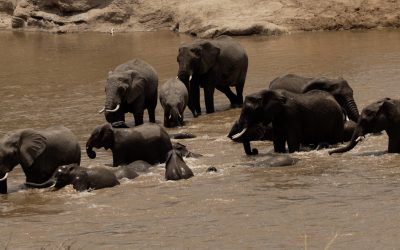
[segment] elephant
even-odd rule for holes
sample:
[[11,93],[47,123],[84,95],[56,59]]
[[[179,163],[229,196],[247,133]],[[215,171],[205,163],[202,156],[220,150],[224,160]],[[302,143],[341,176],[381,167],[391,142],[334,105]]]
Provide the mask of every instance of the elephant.
[[7,194],[7,180],[8,174],[16,166],[20,164],[25,174],[27,182],[36,183],[42,183],[48,180],[52,175],[56,168],[62,165],[75,163],[79,165],[81,158],[81,152],[77,137],[68,128],[61,126],[56,126],[43,129],[22,129],[14,131],[6,135],[1,139],[0,144],[0,190],[2,194]]
[[172,149],[171,141],[167,132],[160,126],[156,124],[150,123],[143,124],[132,128],[113,128],[108,122],[95,128],[86,143],[86,151],[89,158],[94,159],[96,155],[92,148],[100,148],[104,147],[106,150],[111,149],[113,156],[113,166],[125,165],[137,160],[143,160],[151,164],[164,163],[166,160],[167,153]]
[[164,111],[164,126],[168,128],[179,126],[184,126],[184,111],[186,108],[188,101],[188,92],[184,84],[178,79],[174,78],[169,80],[161,86],[159,96],[160,102]]
[[[189,43],[181,45],[178,52],[177,61],[179,65],[178,77],[187,87],[189,94],[188,106],[194,117],[196,117],[201,114],[200,99],[200,87],[204,88],[204,98],[207,113],[214,113],[214,101],[213,97],[215,88],[225,94],[228,98],[232,106],[241,106],[243,102],[243,92],[248,66],[248,57],[246,52],[242,46],[232,38],[224,35],[214,39],[199,39]],[[231,91],[230,86],[235,86],[236,90],[236,95]]]
[[[78,191],[94,190],[99,189],[116,186],[120,184],[116,176],[113,172],[108,169],[101,167],[91,168],[87,168],[79,166],[75,164],[70,164],[61,166],[56,170],[52,177],[47,182],[40,184],[36,184],[27,182],[25,185],[39,188],[48,186],[53,185],[56,189],[60,189],[68,185],[72,184],[73,188]],[[137,173],[133,178],[138,176]]]
[[178,152],[180,151],[173,150],[169,150],[165,166],[166,170],[165,171],[165,179],[168,180],[173,180],[188,179],[194,176],[192,171],[187,165],[184,161],[182,155]]
[[[273,141],[273,129],[271,124],[266,125],[263,123],[257,123],[247,128],[246,132],[239,138],[233,139],[233,136],[243,130],[241,129],[239,124],[239,120],[236,120],[227,136],[229,138],[236,142],[242,143],[245,151],[246,155],[257,155],[259,151],[255,148],[252,149],[250,142],[253,141],[263,141],[267,140],[269,141]],[[345,142],[350,141],[353,133],[357,124],[350,120],[349,121],[345,121],[344,125],[343,136],[343,141]],[[316,145],[318,149],[322,145]],[[310,146],[309,144],[305,146]]]
[[235,140],[241,140],[241,137],[245,135],[247,129],[252,127],[255,124],[263,122],[265,124],[272,122],[274,151],[281,153],[286,152],[285,147],[287,141],[289,153],[300,150],[300,144],[308,145],[313,144],[318,145],[322,143],[334,144],[342,141],[344,126],[342,110],[332,95],[324,91],[314,90],[301,94],[294,93],[284,90],[262,90],[262,91],[246,96],[239,120],[239,126],[244,129],[231,137]]
[[346,80],[341,77],[336,79],[332,79],[324,77],[314,78],[309,77],[305,77],[293,74],[289,74],[282,76],[275,79],[270,83],[269,88],[274,90],[279,89],[284,89],[296,93],[305,93],[311,90],[317,89],[322,90],[328,92],[333,95],[336,100],[340,105],[351,121],[357,122],[359,116],[359,112],[353,96],[353,90],[350,86]]
[[384,98],[366,106],[362,111],[351,139],[349,143],[344,147],[333,150],[328,153],[330,154],[347,152],[354,148],[357,144],[366,134],[373,133],[377,133],[385,130],[389,138],[388,145],[388,153],[400,153],[400,100],[388,98]]
[[157,105],[158,77],[156,72],[153,67],[143,60],[138,59],[134,59],[116,67],[114,71],[109,72],[105,88],[106,97],[105,106],[99,113],[104,113],[105,117],[108,122],[125,121],[125,113],[131,113],[133,114],[136,126],[143,124],[143,118],[144,110],[147,109],[150,122],[155,123],[155,110]]

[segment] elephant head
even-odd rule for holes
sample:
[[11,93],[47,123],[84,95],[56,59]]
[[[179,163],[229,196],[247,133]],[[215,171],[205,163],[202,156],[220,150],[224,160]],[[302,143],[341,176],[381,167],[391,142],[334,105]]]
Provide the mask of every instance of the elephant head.
[[238,123],[235,127],[235,130],[241,131],[231,136],[231,140],[243,141],[242,137],[246,135],[246,131],[250,128],[255,126],[260,123],[268,124],[280,113],[284,106],[287,100],[287,98],[283,95],[277,91],[269,90],[265,90],[246,96],[240,116]]
[[346,80],[340,77],[337,79],[330,79],[322,77],[311,81],[305,85],[303,89],[303,93],[316,89],[322,90],[328,92],[333,95],[337,102],[343,107],[347,114],[350,120],[357,122],[359,116],[359,112],[353,96],[353,91]]
[[92,159],[96,158],[96,154],[93,150],[93,148],[99,148],[104,147],[106,150],[111,148],[112,149],[114,145],[114,134],[113,129],[111,125],[107,123],[108,124],[101,125],[95,128],[93,131],[86,144],[86,150],[88,157]]
[[106,120],[111,123],[118,121],[124,121],[124,114],[123,105],[126,103],[131,103],[135,101],[141,94],[141,90],[143,87],[143,79],[139,76],[137,71],[131,70],[123,72],[110,72],[106,82],[105,91],[106,95],[105,106],[99,113],[103,113],[104,112]]
[[180,126],[182,126],[184,125],[183,121],[183,117],[180,113],[178,109],[179,108],[178,106],[174,106],[167,104],[164,108],[164,126],[168,128]]
[[215,64],[220,53],[220,49],[209,42],[204,40],[200,40],[190,45],[184,45],[179,48],[177,59],[178,65],[179,63],[178,77],[187,87],[191,79],[192,75],[201,75],[207,73]]
[[25,169],[30,167],[34,162],[37,157],[41,155],[46,148],[46,138],[40,134],[33,130],[27,129],[5,136],[0,143],[0,193],[7,193],[7,181],[8,173],[13,170],[13,168],[19,164]]
[[188,179],[194,176],[192,171],[187,165],[184,161],[181,154],[177,151],[173,149],[168,152],[167,159],[165,165],[166,170],[165,171],[165,179],[168,180],[173,180]]
[[[339,148],[335,150],[330,151],[329,154],[337,153],[341,153],[349,151],[355,147],[362,137],[369,133],[378,133],[385,129],[389,136],[389,145],[390,143],[390,136],[392,132],[392,127],[394,123],[394,119],[398,119],[392,116],[396,109],[396,107],[392,99],[388,98],[385,98],[369,105],[363,109],[359,118],[351,139],[349,143],[345,147]],[[389,146],[389,152],[390,150],[390,144]]]

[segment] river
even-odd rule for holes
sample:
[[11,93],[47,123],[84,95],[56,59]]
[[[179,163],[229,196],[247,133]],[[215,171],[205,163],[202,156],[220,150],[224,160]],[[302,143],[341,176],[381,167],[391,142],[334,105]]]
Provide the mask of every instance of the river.
[[[329,156],[326,150],[296,153],[292,155],[301,160],[293,166],[281,168],[250,167],[247,163],[262,161],[272,149],[271,142],[252,143],[261,151],[259,156],[247,157],[240,144],[232,143],[226,135],[241,109],[229,109],[228,100],[216,90],[216,113],[192,118],[190,112],[186,111],[187,126],[169,132],[188,132],[198,135],[195,139],[179,140],[192,151],[204,157],[185,159],[196,176],[188,180],[175,182],[164,180],[163,164],[132,181],[125,181],[117,187],[81,193],[76,192],[70,187],[54,192],[48,189],[23,190],[24,174],[19,166],[9,176],[9,194],[0,196],[0,248],[11,249],[311,249],[393,249],[399,247],[400,215],[399,197],[400,192],[400,156],[396,154],[385,154],[387,147],[387,134],[368,137],[349,153]],[[104,122],[104,117],[96,112],[104,106],[104,84],[108,72],[118,65],[133,58],[141,58],[153,65],[159,75],[160,85],[177,74],[176,56],[179,44],[192,40],[188,36],[165,32],[101,34],[91,33],[58,35],[43,33],[0,32],[0,136],[18,128],[40,128],[61,124],[69,128],[78,136],[82,149],[93,128]],[[290,73],[312,76],[321,75],[332,77],[343,76],[353,88],[356,101],[360,110],[370,103],[384,97],[400,98],[400,30],[376,30],[372,31],[354,31],[301,33],[272,37],[257,36],[236,38],[247,50],[249,57],[249,68],[244,94],[249,94],[267,86],[277,76]],[[96,160],[89,159],[83,149],[81,166],[90,167],[101,166],[111,162],[110,151],[99,150]],[[163,120],[161,106],[157,105],[156,120],[161,124]],[[205,173],[208,166],[216,166],[218,173]]]

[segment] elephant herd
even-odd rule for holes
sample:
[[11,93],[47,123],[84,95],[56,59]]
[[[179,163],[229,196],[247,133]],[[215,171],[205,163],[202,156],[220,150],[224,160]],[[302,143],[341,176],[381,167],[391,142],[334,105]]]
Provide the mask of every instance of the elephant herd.
[[[133,179],[141,172],[147,172],[153,164],[165,163],[165,179],[170,180],[188,179],[194,175],[182,157],[193,155],[181,144],[173,144],[169,138],[183,138],[193,136],[189,134],[170,136],[162,126],[155,124],[155,114],[158,98],[164,111],[164,127],[184,126],[184,111],[187,106],[195,118],[201,114],[200,88],[204,88],[204,100],[207,113],[215,112],[213,94],[216,89],[224,93],[229,100],[232,107],[242,107],[240,115],[227,136],[234,141],[243,143],[246,155],[254,155],[258,153],[257,149],[251,148],[250,141],[269,140],[273,142],[274,151],[280,153],[300,151],[301,146],[310,146],[316,149],[348,141],[348,145],[329,151],[329,154],[346,152],[352,149],[367,133],[375,133],[385,130],[389,138],[388,153],[400,153],[400,100],[385,98],[377,101],[365,107],[360,114],[354,100],[352,88],[344,78],[331,79],[323,77],[313,78],[290,74],[284,75],[275,79],[264,89],[246,96],[243,102],[243,92],[248,66],[248,56],[242,46],[229,36],[221,36],[214,39],[200,39],[180,46],[177,57],[179,68],[176,78],[172,78],[158,88],[158,75],[152,66],[140,59],[134,59],[118,66],[108,74],[105,89],[105,104],[99,113],[104,113],[107,123],[95,127],[86,144],[86,153],[91,160],[96,157],[95,148],[111,149],[113,159],[113,167],[105,168],[86,168],[80,166],[81,152],[77,137],[67,128],[60,126],[37,130],[33,129],[23,129],[11,132],[3,137],[0,142],[0,193],[7,193],[7,174],[20,164],[26,176],[25,186],[39,188],[54,186],[58,189],[70,184],[78,191],[103,188],[118,185],[121,178]],[[125,122],[125,113],[132,113],[136,125],[130,128]],[[144,110],[147,110],[149,123],[143,124]],[[233,85],[236,89],[236,95],[230,90]]]

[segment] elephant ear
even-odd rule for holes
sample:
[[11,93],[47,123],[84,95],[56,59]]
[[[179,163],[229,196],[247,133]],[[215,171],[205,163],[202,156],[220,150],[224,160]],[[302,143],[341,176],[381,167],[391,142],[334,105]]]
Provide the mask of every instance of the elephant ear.
[[209,42],[206,42],[201,45],[202,49],[201,50],[201,72],[204,73],[208,71],[216,62],[220,53],[220,49]]
[[317,78],[319,79],[315,79],[309,82],[303,87],[302,92],[303,93],[309,92],[309,91],[317,89],[317,90],[321,90],[329,92],[331,92],[334,90],[332,84],[328,84],[326,78]]
[[41,155],[46,148],[46,138],[40,134],[33,130],[26,130],[21,133],[19,144],[20,146],[20,155],[21,165],[26,166],[31,166],[36,158]]
[[128,87],[126,92],[126,96],[125,98],[128,103],[132,103],[133,102],[140,96],[144,93],[144,79],[140,76],[138,72],[133,70],[128,70],[130,71],[125,72],[127,79]]

